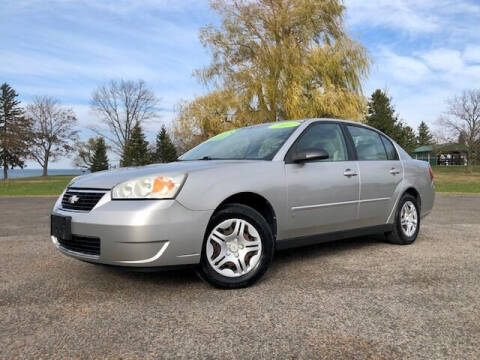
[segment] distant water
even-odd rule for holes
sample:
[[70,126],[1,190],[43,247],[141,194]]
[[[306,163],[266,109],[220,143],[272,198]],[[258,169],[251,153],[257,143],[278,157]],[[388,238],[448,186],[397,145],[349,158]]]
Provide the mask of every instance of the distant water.
[[[12,178],[37,177],[42,175],[42,169],[14,169],[12,170],[8,170],[8,178]],[[48,169],[48,175],[80,175],[86,172],[80,169]],[[0,179],[3,179],[3,169],[0,169]]]

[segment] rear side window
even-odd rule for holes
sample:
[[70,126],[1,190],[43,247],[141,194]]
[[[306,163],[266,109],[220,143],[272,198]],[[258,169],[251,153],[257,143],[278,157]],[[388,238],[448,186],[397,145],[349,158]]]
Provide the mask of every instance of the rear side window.
[[398,155],[394,146],[392,142],[384,136],[382,134],[381,137],[383,144],[384,144],[387,155],[387,159],[390,160],[399,160]]
[[387,154],[384,146],[379,134],[376,132],[362,127],[354,126],[347,126],[350,133],[352,137],[357,154],[358,160],[387,160]]

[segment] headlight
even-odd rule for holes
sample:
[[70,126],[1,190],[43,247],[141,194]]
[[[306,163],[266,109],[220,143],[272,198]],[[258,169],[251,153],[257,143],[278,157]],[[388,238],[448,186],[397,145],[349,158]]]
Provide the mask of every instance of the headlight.
[[151,175],[133,179],[116,185],[112,190],[112,199],[171,199],[175,197],[186,179],[185,173],[180,175],[171,176]]

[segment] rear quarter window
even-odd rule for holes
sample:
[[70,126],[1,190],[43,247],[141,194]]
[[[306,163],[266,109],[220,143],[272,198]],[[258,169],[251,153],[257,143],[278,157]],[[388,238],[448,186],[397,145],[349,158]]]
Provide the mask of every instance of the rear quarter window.
[[410,155],[402,148],[397,144],[398,153],[399,153],[401,161],[402,160],[408,160],[412,159]]
[[394,145],[393,144],[389,139],[382,135],[381,134],[381,138],[383,143],[384,144],[387,155],[387,159],[390,160],[398,160],[399,158],[396,150]]

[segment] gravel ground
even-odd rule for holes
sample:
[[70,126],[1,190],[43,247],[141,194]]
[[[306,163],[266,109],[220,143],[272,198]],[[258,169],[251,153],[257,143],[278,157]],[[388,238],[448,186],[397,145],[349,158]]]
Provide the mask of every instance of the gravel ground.
[[361,359],[365,358],[480,359],[480,196],[438,195],[433,213],[424,220],[419,238],[413,246],[396,246],[383,243],[380,237],[360,238],[280,252],[264,278],[252,288],[230,291],[213,289],[198,279],[192,271],[153,273],[131,273],[76,261],[57,252],[49,239],[49,213],[54,198],[0,198],[0,358],[237,358],[324,358]]

